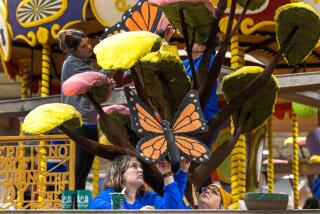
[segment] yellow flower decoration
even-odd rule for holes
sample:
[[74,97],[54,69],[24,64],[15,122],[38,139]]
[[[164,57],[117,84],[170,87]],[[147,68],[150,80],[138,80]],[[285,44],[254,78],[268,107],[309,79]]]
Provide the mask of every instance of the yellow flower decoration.
[[320,156],[318,155],[312,155],[310,158],[309,163],[320,163]]
[[24,133],[35,134],[41,134],[46,133],[62,125],[67,128],[73,129],[82,126],[82,121],[81,114],[72,106],[67,104],[57,103],[53,103],[51,104],[45,104],[38,107],[33,110],[26,116],[24,121],[22,125],[22,130]]
[[167,44],[163,44],[160,49],[160,50],[156,52],[152,52],[148,54],[142,58],[141,59],[142,62],[146,61],[147,62],[155,63],[163,61],[173,61],[175,62],[182,63],[179,56],[176,46],[172,46]]
[[[284,145],[288,145],[293,144],[293,138],[292,137],[288,137],[283,143]],[[297,138],[299,146],[301,143],[301,145],[305,144],[306,138],[307,137],[299,137]]]
[[95,46],[94,51],[96,55],[98,64],[104,69],[108,70],[127,69],[131,68],[138,60],[153,51],[157,51],[160,47],[161,42],[161,38],[157,35],[153,33],[146,31],[132,31],[130,32],[126,32],[120,33],[110,37],[103,39],[99,44]]

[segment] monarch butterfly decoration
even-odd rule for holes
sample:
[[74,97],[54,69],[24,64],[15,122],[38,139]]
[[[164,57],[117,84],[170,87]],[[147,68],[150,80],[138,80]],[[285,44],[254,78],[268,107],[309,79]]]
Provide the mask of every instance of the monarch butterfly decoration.
[[105,33],[109,35],[114,33],[115,32],[120,32],[121,30],[126,31],[136,31],[140,30],[145,31],[155,32],[157,28],[160,19],[162,15],[162,12],[155,6],[150,5],[147,0],[139,0],[136,4],[125,12],[124,13],[121,21],[114,25],[105,29]]
[[208,128],[201,110],[197,93],[194,91],[189,91],[180,105],[176,114],[171,122],[164,120],[158,120],[153,112],[145,106],[143,102],[138,97],[131,89],[127,88],[124,89],[127,101],[129,105],[131,121],[133,129],[142,138],[138,143],[136,147],[136,151],[139,158],[143,161],[149,164],[154,164],[168,157],[174,171],[178,171],[181,158],[180,153],[188,160],[198,163],[202,163],[208,160],[211,154],[207,146],[198,140],[187,136],[188,133],[197,133],[206,132]]

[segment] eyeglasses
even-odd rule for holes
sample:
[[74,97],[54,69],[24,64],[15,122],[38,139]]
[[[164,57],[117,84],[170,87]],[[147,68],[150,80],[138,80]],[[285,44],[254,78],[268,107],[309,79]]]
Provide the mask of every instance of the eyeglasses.
[[220,196],[220,193],[218,189],[214,187],[210,186],[206,187],[202,187],[201,191],[202,193],[206,191],[209,191],[207,192],[212,193],[216,195]]
[[216,187],[212,186],[208,186],[206,187],[202,187],[201,191],[202,191],[203,194],[205,191],[209,192],[209,194],[214,194],[219,197],[220,197],[220,200],[218,209],[222,209],[223,207],[222,200],[220,192]]

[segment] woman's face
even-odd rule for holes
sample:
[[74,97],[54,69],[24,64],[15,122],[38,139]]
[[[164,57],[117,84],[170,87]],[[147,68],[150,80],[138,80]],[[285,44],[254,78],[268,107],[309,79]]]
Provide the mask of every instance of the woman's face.
[[205,45],[200,44],[196,43],[195,42],[192,48],[192,53],[203,53],[205,49]]
[[85,37],[84,39],[83,37],[78,47],[77,48],[74,53],[81,59],[86,59],[91,57],[93,53],[92,47],[88,37]]
[[201,209],[221,209],[222,206],[221,199],[220,191],[216,188],[212,186],[209,186],[202,189],[202,192],[199,197],[198,208]]
[[123,174],[124,185],[127,187],[130,186],[134,186],[137,188],[141,187],[144,183],[143,176],[143,170],[141,164],[137,161],[133,161],[129,167]]

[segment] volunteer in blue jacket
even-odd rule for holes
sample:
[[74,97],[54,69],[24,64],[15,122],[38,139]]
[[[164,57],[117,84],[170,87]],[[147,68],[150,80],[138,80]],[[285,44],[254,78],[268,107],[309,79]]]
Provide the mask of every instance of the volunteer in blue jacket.
[[[165,161],[160,162],[157,166],[158,170],[164,177],[164,193],[162,197],[157,194],[158,193],[146,191],[145,189],[143,177],[143,170],[141,164],[137,158],[129,156],[120,156],[113,161],[110,168],[107,173],[104,184],[104,190],[91,202],[90,207],[92,209],[110,209],[112,208],[111,204],[110,193],[115,192],[121,192],[126,186],[124,206],[124,209],[141,209],[145,207],[151,206],[156,209],[180,209],[184,207],[183,200],[183,195],[179,189],[178,183],[174,181],[173,173],[171,171],[171,166],[169,162]],[[181,173],[182,177],[188,175],[185,173]],[[186,178],[181,180],[186,180]]]
[[[207,104],[203,112],[205,118],[208,122],[211,119],[218,113],[219,109],[216,91],[217,89],[217,83],[213,86],[211,95]],[[194,43],[192,50],[192,57],[194,62],[194,66],[197,73],[198,70],[201,62],[202,61],[203,53],[205,49],[205,45],[203,44]],[[192,75],[190,63],[188,59],[183,61],[183,63],[186,69],[186,74],[191,77]],[[210,67],[211,67],[214,61],[214,55],[212,55],[210,61]]]
[[[218,99],[216,92],[217,90],[217,83],[215,83],[212,88],[212,91],[208,101],[203,111],[203,115],[208,122],[210,120],[219,112]],[[192,56],[196,72],[198,72],[199,67],[202,60],[204,49],[205,51],[205,45],[196,43],[193,45],[192,52]],[[210,147],[216,140],[219,134],[219,129],[216,130],[216,131],[211,134],[208,146]],[[192,75],[191,68],[189,60],[184,60],[183,63],[186,69],[186,75],[191,77]],[[214,60],[214,54],[213,54],[210,59],[210,68],[213,64]]]

